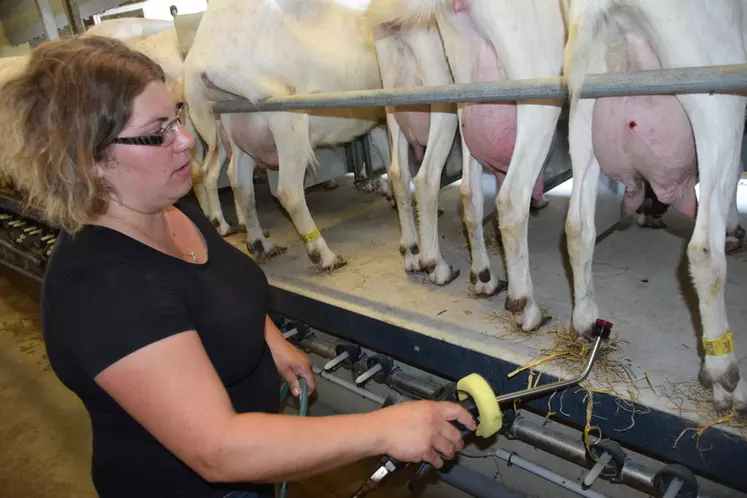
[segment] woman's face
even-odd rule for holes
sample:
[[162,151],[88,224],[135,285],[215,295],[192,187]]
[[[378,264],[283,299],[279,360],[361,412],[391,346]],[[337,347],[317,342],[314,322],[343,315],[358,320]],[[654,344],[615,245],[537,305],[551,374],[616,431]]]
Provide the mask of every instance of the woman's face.
[[116,143],[111,146],[111,156],[112,164],[99,168],[103,178],[115,189],[122,204],[131,209],[146,213],[156,212],[173,203],[188,193],[192,185],[190,161],[190,152],[195,140],[176,119],[177,109],[166,86],[161,81],[150,83],[141,94],[134,99],[131,119],[117,137],[139,137],[163,134],[163,143],[159,145],[128,144]]

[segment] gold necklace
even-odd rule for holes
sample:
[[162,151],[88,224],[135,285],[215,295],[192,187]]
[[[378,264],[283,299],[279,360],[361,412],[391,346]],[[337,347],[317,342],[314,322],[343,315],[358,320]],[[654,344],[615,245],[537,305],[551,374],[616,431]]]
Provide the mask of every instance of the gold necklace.
[[[161,243],[149,234],[133,224],[126,221],[116,216],[107,213],[107,216],[120,223],[127,226],[133,228],[145,236],[152,241],[157,245]],[[189,253],[180,253],[181,257],[189,256],[194,263],[198,263],[198,258],[194,251],[188,248]],[[172,227],[168,216],[164,213],[163,213],[165,221],[166,221],[169,231],[174,235]],[[175,241],[173,241],[175,247],[177,246]]]
[[[188,253],[182,253],[182,256],[187,256],[191,257],[192,261],[197,264],[198,258],[194,251],[190,248],[188,248]],[[176,236],[172,227],[171,223],[170,218],[167,213],[164,213],[164,217],[167,224],[169,230],[175,238]],[[174,241],[175,246],[177,241]]]

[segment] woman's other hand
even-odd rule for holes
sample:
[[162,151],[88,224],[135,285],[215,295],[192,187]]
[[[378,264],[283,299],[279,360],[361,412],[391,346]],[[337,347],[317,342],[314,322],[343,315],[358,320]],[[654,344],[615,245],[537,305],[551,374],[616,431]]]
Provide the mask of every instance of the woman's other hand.
[[295,347],[283,338],[283,342],[271,347],[271,351],[278,371],[283,379],[288,385],[292,394],[297,397],[300,396],[300,387],[298,377],[303,377],[306,381],[308,388],[308,395],[311,396],[315,390],[315,379],[313,374],[311,361],[307,355]]
[[265,336],[276,366],[280,375],[287,384],[292,394],[297,397],[300,396],[300,385],[297,377],[303,377],[307,384],[309,397],[315,391],[316,383],[312,368],[312,363],[308,356],[284,338],[271,319],[266,316]]

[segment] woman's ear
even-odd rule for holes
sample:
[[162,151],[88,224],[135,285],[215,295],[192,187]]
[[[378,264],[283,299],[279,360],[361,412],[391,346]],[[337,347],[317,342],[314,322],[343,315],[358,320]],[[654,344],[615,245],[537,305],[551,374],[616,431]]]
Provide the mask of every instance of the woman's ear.
[[113,153],[111,148],[104,153],[104,156],[101,160],[94,163],[94,171],[98,179],[104,179],[106,170],[111,169],[115,162],[112,156]]
[[103,162],[96,162],[94,165],[94,174],[95,172],[97,178],[100,179],[104,178],[104,172],[105,166],[101,163]]

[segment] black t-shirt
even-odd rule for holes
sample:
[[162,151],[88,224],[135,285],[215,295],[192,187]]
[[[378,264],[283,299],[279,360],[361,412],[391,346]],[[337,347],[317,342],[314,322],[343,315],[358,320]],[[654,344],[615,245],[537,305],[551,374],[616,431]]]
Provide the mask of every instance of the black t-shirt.
[[281,381],[264,338],[264,326],[269,304],[269,285],[263,272],[253,260],[223,240],[193,199],[189,196],[176,204],[202,233],[207,243],[208,261],[204,264],[193,264],[173,258],[116,231],[100,226],[87,226],[74,237],[61,233],[46,270],[42,300],[42,326],[49,361],[58,378],[81,399],[90,414],[93,437],[92,478],[101,498],[138,497],[217,498],[237,489],[259,492],[263,496],[273,496],[273,485],[212,484],[205,481],[163,446],[121,408],[93,379],[103,369],[137,349],[171,335],[190,330],[196,330],[237,411],[278,413]]

